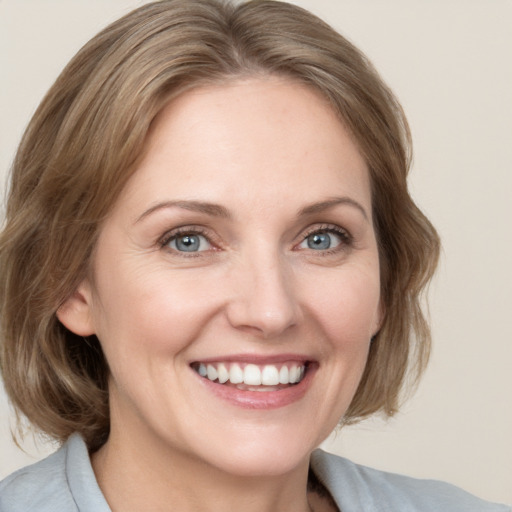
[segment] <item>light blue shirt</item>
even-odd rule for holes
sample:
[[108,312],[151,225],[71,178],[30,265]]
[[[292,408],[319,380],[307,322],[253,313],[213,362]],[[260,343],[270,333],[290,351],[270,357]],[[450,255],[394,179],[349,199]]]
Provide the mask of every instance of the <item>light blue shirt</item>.
[[[342,512],[512,512],[510,507],[483,501],[454,486],[437,481],[421,480],[375,470],[357,465],[345,459],[316,449],[312,457],[312,468],[317,477],[325,486]],[[73,435],[57,452],[37,463],[15,472],[0,483],[0,512],[111,512],[95,478],[86,446],[80,435]]]

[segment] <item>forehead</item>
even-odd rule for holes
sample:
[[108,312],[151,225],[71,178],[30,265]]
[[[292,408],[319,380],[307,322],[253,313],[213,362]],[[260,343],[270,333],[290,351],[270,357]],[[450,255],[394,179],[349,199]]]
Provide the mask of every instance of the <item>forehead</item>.
[[244,204],[288,202],[293,203],[317,201],[319,196],[327,197],[335,193],[355,195],[357,200],[369,204],[370,199],[368,171],[365,162],[352,138],[327,101],[320,93],[304,85],[285,79],[269,77],[239,80],[226,84],[198,88],[183,94],[170,102],[156,118],[148,138],[144,157],[127,187],[127,195],[141,202],[166,200],[169,194],[177,198],[206,200],[211,202],[226,201],[237,198]]

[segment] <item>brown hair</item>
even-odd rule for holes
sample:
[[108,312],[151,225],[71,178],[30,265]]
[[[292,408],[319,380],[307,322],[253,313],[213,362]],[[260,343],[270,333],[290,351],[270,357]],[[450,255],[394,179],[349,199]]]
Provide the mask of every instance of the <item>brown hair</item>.
[[174,97],[191,88],[245,76],[264,75],[285,76],[314,88],[327,98],[353,136],[368,165],[371,177],[374,221],[379,241],[382,295],[386,315],[381,329],[372,343],[364,376],[343,422],[352,422],[381,410],[389,416],[396,411],[406,374],[418,378],[428,359],[430,341],[429,330],[420,308],[421,293],[435,269],[440,245],[436,232],[409,196],[406,179],[410,163],[410,134],[401,107],[363,54],[328,25],[301,8],[280,2],[256,0],[236,5],[216,0],[166,0],[141,7],[101,31],[71,60],[43,100],[26,130],[13,165],[5,228],[0,238],[1,314],[1,366],[6,390],[13,404],[39,429],[62,442],[73,432],[81,433],[92,451],[105,441],[109,431],[108,368],[96,337],[84,339],[63,328],[55,314],[86,274],[99,229],[140,159],[150,125],[159,111]]

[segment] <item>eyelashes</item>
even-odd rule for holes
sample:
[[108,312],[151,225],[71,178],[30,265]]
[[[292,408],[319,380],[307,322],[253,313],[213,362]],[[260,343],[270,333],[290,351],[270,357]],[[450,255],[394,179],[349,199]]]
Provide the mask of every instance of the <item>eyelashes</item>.
[[[216,251],[222,250],[222,245],[216,234],[201,226],[182,226],[165,233],[158,242],[159,247],[173,254],[183,257],[196,257]],[[334,224],[316,224],[303,231],[298,237],[300,242],[293,244],[293,250],[304,251],[319,255],[327,255],[336,253],[349,249],[353,244],[353,239],[348,231]]]
[[200,226],[184,226],[172,230],[164,234],[158,243],[162,249],[166,249],[173,253],[182,254],[187,257],[195,256],[206,251],[219,250],[218,246],[212,242],[213,236],[204,228]]
[[326,252],[330,253],[350,247],[353,241],[351,235],[345,230],[338,226],[328,224],[330,225],[314,226],[310,231],[306,231],[303,236],[303,240],[296,246],[300,249],[309,249],[315,252]]

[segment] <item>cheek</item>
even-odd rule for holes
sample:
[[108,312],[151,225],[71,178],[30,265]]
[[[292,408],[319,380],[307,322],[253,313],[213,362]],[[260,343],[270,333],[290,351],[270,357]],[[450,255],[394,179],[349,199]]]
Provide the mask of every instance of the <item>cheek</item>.
[[[98,291],[98,306],[95,310],[95,321],[98,336],[108,357],[108,352],[122,352],[123,358],[129,358],[131,354],[146,354],[178,352],[195,339],[207,318],[214,314],[216,295],[204,287],[204,278],[187,272],[185,277],[169,271],[163,272],[159,269],[140,272],[133,268],[129,270],[120,265],[116,268],[111,266],[109,276],[102,279],[102,269],[98,269],[98,282],[103,284]],[[125,275],[131,275],[130,279],[126,279]]]
[[367,271],[348,267],[336,269],[323,276],[316,276],[315,282],[309,281],[304,285],[305,293],[308,298],[308,307],[330,341],[334,343],[343,345],[344,350],[357,352],[361,351],[361,343],[365,347],[374,333],[378,328],[380,317],[380,284],[378,271],[374,265]]

